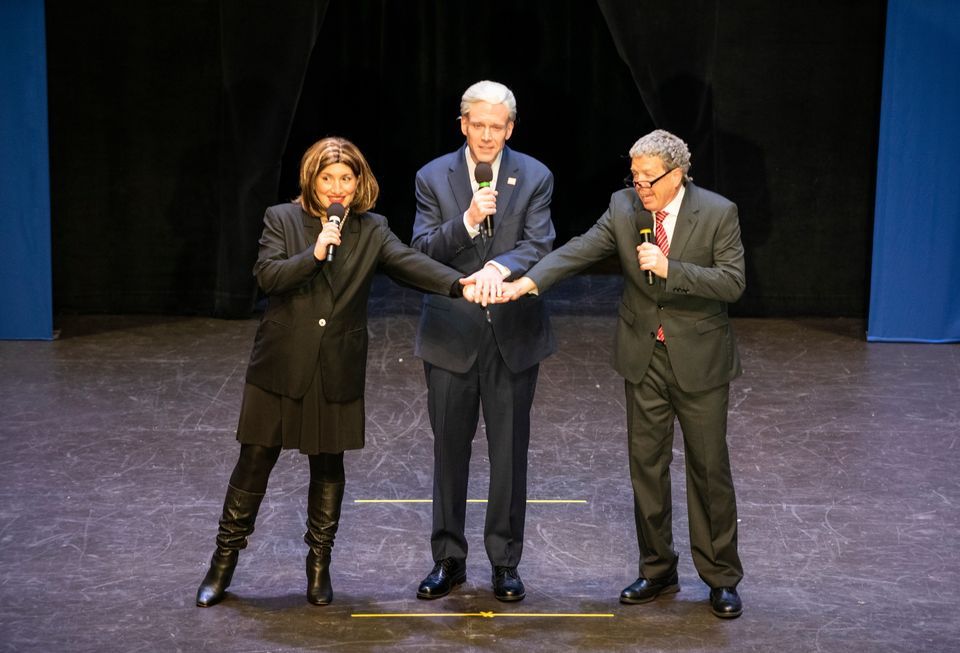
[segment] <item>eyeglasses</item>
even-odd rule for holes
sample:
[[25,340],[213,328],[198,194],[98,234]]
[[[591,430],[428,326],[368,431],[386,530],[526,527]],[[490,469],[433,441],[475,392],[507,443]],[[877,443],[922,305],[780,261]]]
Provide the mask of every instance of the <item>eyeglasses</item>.
[[633,187],[638,190],[643,189],[649,189],[653,187],[653,185],[675,170],[677,168],[674,168],[667,171],[655,179],[647,181],[641,180],[634,180],[631,176],[625,177],[624,182],[626,187]]

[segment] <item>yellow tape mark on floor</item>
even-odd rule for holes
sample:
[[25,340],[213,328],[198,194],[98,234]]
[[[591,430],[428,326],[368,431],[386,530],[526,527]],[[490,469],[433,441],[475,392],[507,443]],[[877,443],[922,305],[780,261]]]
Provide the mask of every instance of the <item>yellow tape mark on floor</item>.
[[419,618],[450,617],[471,618],[475,617],[486,618],[512,617],[541,618],[614,618],[614,613],[499,613],[483,611],[472,613],[352,613],[350,617],[357,618]]
[[[355,499],[354,504],[363,504],[386,503],[390,504],[397,503],[432,503],[432,499]],[[528,499],[527,504],[587,504],[587,500],[547,499]],[[466,503],[487,503],[487,499],[468,499]]]
[[369,503],[432,503],[432,499],[355,499],[354,503],[362,504]]

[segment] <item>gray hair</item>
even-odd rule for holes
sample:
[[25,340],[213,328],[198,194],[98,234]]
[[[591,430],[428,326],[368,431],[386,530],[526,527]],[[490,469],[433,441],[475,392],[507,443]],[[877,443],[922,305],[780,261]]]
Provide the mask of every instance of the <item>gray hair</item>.
[[687,174],[691,164],[690,152],[686,143],[676,135],[662,129],[658,129],[643,136],[634,143],[629,152],[630,158],[645,156],[659,157],[668,171],[678,167],[682,169],[684,181],[690,181],[691,178]]
[[469,112],[472,104],[479,102],[486,102],[492,105],[503,104],[508,108],[510,122],[515,122],[517,114],[516,100],[512,91],[502,83],[486,80],[473,83],[462,95],[460,108],[461,116],[466,116]]

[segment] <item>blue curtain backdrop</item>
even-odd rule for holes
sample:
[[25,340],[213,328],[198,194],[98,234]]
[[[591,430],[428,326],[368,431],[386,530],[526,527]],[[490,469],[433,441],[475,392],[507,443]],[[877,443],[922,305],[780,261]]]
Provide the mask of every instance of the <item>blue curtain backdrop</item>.
[[0,259],[0,339],[51,339],[53,335],[49,179],[44,4],[42,0],[3,0],[0,4],[0,122],[0,241],[2,248]]
[[955,0],[889,0],[881,113],[868,341],[960,342],[960,3]]

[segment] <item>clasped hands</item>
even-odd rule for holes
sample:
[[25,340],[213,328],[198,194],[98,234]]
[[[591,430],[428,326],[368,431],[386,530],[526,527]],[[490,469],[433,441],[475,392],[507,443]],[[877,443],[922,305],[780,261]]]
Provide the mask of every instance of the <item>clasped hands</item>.
[[468,301],[479,304],[485,307],[492,304],[504,303],[515,300],[529,292],[537,290],[535,283],[527,277],[523,277],[512,282],[506,282],[500,270],[492,265],[487,265],[468,277],[460,279],[464,298]]

